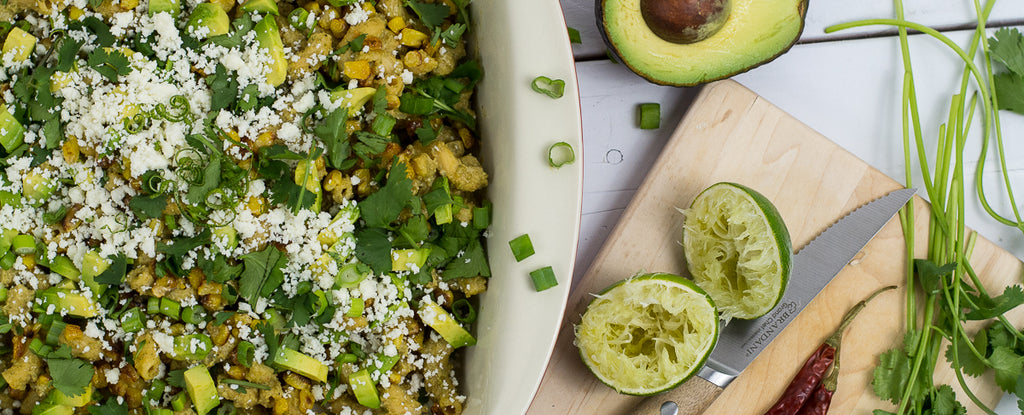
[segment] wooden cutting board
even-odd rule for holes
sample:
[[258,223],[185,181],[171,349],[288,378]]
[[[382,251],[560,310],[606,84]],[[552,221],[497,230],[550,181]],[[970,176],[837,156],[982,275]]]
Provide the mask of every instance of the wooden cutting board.
[[[681,216],[675,208],[688,206],[699,191],[718,181],[734,181],[755,188],[776,204],[798,249],[848,211],[902,186],[734,81],[720,81],[705,87],[671,138],[592,265],[572,292],[552,358],[528,414],[628,414],[643,398],[621,395],[597,380],[583,364],[573,343],[573,329],[593,294],[617,281],[641,271],[661,271],[687,275],[680,247]],[[841,379],[829,414],[870,414],[872,409],[892,407],[876,399],[869,383],[879,354],[903,340],[905,303],[905,247],[899,220],[894,218],[716,400],[706,413],[734,415],[761,414],[775,401],[809,355],[836,328],[842,315],[854,304],[879,287],[897,283],[901,288],[881,295],[865,309],[846,333],[842,351]],[[980,237],[971,262],[989,289],[1002,291],[1001,287],[1019,281],[1022,269],[1020,260]],[[994,407],[1002,395],[990,375],[969,380],[981,400]],[[927,231],[926,203],[917,197],[917,257],[923,257]],[[936,383],[957,384],[951,370],[942,362]],[[1020,309],[1009,315],[1014,322],[1024,321]],[[964,393],[957,393],[962,402],[968,402]]]

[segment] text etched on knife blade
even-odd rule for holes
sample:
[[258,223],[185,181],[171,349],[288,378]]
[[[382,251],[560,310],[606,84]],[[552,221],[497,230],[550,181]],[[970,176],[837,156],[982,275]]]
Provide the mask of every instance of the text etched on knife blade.
[[789,320],[793,318],[798,314],[799,308],[798,302],[794,301],[780,302],[778,305],[762,323],[744,345],[745,350],[748,357],[755,354],[774,338],[775,335],[787,325]]

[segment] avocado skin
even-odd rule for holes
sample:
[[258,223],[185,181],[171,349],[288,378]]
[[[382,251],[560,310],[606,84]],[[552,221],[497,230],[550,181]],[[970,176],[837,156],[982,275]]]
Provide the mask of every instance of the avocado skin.
[[[788,51],[800,37],[804,28],[805,19],[809,0],[793,0],[798,15],[799,26],[795,34],[785,47],[781,48],[773,54],[748,65],[741,66],[728,71],[724,71],[716,75],[704,77],[698,76],[691,80],[678,82],[664,79],[651,75],[645,68],[635,64],[623,54],[610,36],[606,23],[607,3],[614,0],[595,0],[595,11],[599,32],[610,53],[615,60],[623,64],[633,72],[651,82],[656,84],[669,86],[688,87],[696,86],[715,81],[728,78],[743,73],[772,61]],[[733,8],[734,12],[744,3],[754,2],[762,0],[733,0]],[[701,41],[690,45],[698,45],[707,41]],[[640,14],[639,5],[636,13]]]

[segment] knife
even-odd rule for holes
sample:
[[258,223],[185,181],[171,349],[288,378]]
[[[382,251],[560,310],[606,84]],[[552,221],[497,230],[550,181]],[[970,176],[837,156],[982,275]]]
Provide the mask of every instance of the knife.
[[[778,305],[768,314],[753,320],[733,320],[720,330],[719,339],[707,362],[697,375],[700,379],[694,378],[673,390],[645,399],[634,413],[644,415],[673,415],[703,412],[732,380],[742,372],[797,315],[854,257],[873,237],[915,194],[916,189],[900,189],[867,203],[840,219],[807,244],[794,255],[788,287]],[[681,408],[675,402],[685,395],[688,401],[699,401],[698,406]]]

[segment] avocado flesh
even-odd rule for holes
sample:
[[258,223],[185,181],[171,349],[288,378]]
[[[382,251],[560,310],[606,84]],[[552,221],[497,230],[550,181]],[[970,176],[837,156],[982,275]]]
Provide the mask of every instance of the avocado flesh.
[[279,29],[273,18],[265,18],[254,26],[253,30],[256,34],[256,39],[260,48],[267,49],[270,58],[269,67],[270,70],[266,77],[267,83],[275,87],[283,83],[287,76],[288,62],[284,55],[284,48]]
[[220,404],[220,399],[217,388],[207,367],[202,365],[198,365],[189,369],[184,372],[184,379],[187,392],[195,407],[195,411],[200,415],[204,415]]
[[688,44],[679,44],[666,41],[649,29],[640,11],[640,0],[598,0],[598,19],[602,34],[610,48],[624,64],[636,73],[657,84],[680,86],[693,86],[741,73],[772,60],[789,49],[801,34],[807,7],[807,0],[733,0],[731,13],[723,27],[717,32],[704,40]]
[[195,8],[190,16],[187,26],[191,32],[195,32],[199,27],[206,27],[209,31],[200,37],[206,38],[226,34],[230,29],[230,20],[226,12],[218,5],[211,3],[201,3]]

